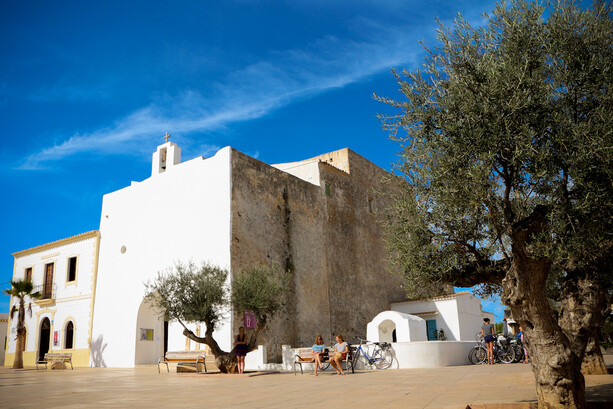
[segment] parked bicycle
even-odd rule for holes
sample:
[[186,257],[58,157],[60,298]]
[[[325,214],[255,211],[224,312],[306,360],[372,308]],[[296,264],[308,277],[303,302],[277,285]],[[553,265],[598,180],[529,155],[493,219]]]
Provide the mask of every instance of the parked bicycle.
[[370,344],[375,346],[374,347],[371,354],[368,353],[369,348],[363,348],[362,346],[369,342],[369,341],[358,338],[359,344],[352,353],[351,370],[353,371],[359,361],[370,366],[374,365],[378,369],[386,369],[390,367],[393,361],[393,354],[391,350],[391,344],[386,342],[381,343],[375,342]]
[[510,338],[509,341],[514,350],[515,356],[514,362],[523,362],[525,359],[524,347],[523,344],[519,338]]
[[[496,338],[493,350],[495,362],[501,362],[507,364],[513,362],[515,359],[515,347],[504,337],[501,335]],[[476,334],[477,345],[469,351],[468,358],[472,364],[483,364],[487,363],[487,348],[480,332]]]

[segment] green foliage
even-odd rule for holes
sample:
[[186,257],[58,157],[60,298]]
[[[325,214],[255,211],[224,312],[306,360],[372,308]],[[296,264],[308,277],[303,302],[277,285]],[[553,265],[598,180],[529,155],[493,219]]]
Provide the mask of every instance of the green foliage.
[[517,0],[497,6],[483,27],[473,28],[459,16],[451,29],[441,26],[438,32],[439,47],[428,51],[422,70],[394,72],[405,100],[377,99],[397,109],[394,115],[381,117],[384,126],[402,146],[396,170],[406,182],[403,195],[395,196],[391,215],[386,224],[394,269],[404,275],[409,296],[420,291],[434,295],[446,283],[465,287],[483,283],[485,293],[496,292],[513,260],[514,231],[543,215],[546,221],[542,229],[525,241],[533,256],[550,259],[552,264],[551,289],[564,280],[568,271],[590,271],[610,283],[611,247],[613,240],[613,112],[613,28],[610,3],[600,2],[586,11],[567,1],[549,4]]
[[34,288],[32,282],[23,280],[23,281],[18,280],[16,281],[11,281],[11,289],[5,289],[4,292],[8,295],[15,297],[19,299],[24,299],[28,297],[35,299],[41,298],[42,296],[39,291],[33,292]]
[[205,322],[208,331],[213,331],[216,324],[227,310],[228,304],[227,271],[207,263],[203,263],[199,266],[191,262],[187,264],[177,263],[174,268],[159,274],[155,280],[146,283],[146,297],[160,313],[167,319],[175,319],[186,322]]
[[437,340],[443,341],[447,340],[447,338],[444,330],[442,329],[438,330],[435,330],[435,336]]
[[258,318],[258,320],[264,322],[278,312],[282,311],[286,308],[288,295],[290,294],[290,274],[279,270],[278,268],[269,268],[258,266],[234,274],[232,282],[232,305],[237,312],[252,311]]
[[[25,317],[20,309],[24,308],[26,298],[37,299],[42,298],[42,294],[39,291],[33,292],[34,287],[31,281],[19,280],[11,281],[11,288],[4,290],[5,294],[17,298],[19,301],[19,308],[15,304],[11,309],[10,314],[12,318],[16,312],[19,312],[19,324],[23,326],[23,321]],[[29,311],[31,312],[30,306]]]

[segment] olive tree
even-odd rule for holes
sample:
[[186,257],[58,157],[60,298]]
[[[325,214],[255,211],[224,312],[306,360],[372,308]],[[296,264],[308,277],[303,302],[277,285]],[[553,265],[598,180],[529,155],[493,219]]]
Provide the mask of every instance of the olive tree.
[[[178,263],[172,269],[159,273],[154,281],[146,283],[147,292],[146,297],[165,319],[174,319],[184,327],[183,334],[192,341],[208,345],[221,372],[226,373],[233,373],[237,371],[235,349],[225,351],[221,349],[213,334],[219,322],[230,314],[229,307],[233,306],[235,313],[241,313],[247,310],[253,311],[258,319],[257,326],[248,343],[248,351],[256,349],[258,336],[269,319],[284,309],[288,293],[288,275],[277,271],[273,268],[256,267],[235,273],[229,287],[228,282],[229,271],[204,262],[199,266],[192,262],[186,264]],[[186,326],[190,322],[203,322],[206,327],[204,337],[197,336]]]
[[[396,109],[394,114],[381,116],[383,125],[402,146],[396,172],[405,181],[403,193],[394,197],[393,212],[387,223],[393,269],[404,275],[409,294],[432,295],[449,284],[465,287],[480,285],[484,293],[502,290],[502,301],[509,306],[514,317],[523,327],[536,380],[539,407],[585,407],[585,397],[581,364],[589,338],[604,320],[611,299],[613,254],[613,109],[613,28],[610,3],[597,2],[588,10],[568,1],[549,3],[518,1],[498,4],[483,26],[475,29],[459,15],[451,28],[441,26],[438,32],[439,47],[427,51],[422,70],[394,72],[404,98],[400,100],[376,97]],[[548,297],[547,289],[554,289],[555,297]]]

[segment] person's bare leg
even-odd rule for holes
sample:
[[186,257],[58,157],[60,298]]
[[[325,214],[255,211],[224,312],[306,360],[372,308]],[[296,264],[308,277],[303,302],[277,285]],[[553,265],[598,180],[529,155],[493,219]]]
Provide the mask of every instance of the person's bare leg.
[[337,357],[335,356],[333,357],[332,357],[330,361],[334,369],[336,370],[337,374],[341,374],[340,373],[338,366],[339,365],[337,361]]
[[341,360],[342,357],[335,356],[334,358],[333,358],[336,363],[336,367],[335,368],[337,371],[337,373],[342,375],[343,374]]

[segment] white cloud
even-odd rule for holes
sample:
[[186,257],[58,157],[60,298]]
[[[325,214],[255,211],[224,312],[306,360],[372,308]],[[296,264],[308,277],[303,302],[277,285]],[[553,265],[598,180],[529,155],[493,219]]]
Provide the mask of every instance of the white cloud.
[[[316,95],[332,89],[344,87],[373,75],[397,66],[410,66],[423,52],[417,41],[423,30],[415,26],[413,34],[406,29],[384,27],[376,24],[364,24],[365,31],[361,38],[367,37],[370,41],[353,41],[330,36],[319,39],[303,49],[293,49],[268,53],[267,58],[230,73],[207,92],[206,96],[197,89],[187,90],[176,96],[165,96],[117,121],[108,127],[84,134],[74,134],[62,142],[45,148],[27,157],[17,168],[24,169],[40,169],[55,161],[79,154],[92,153],[99,155],[138,152],[142,142],[154,135],[169,132],[189,141],[194,135],[221,129],[231,124],[260,117],[298,100]],[[434,21],[427,31],[434,35]],[[213,141],[199,141],[193,144],[206,142],[215,145]]]

